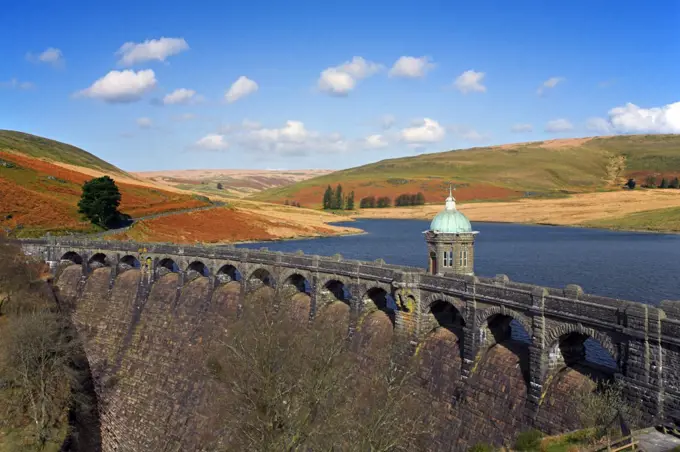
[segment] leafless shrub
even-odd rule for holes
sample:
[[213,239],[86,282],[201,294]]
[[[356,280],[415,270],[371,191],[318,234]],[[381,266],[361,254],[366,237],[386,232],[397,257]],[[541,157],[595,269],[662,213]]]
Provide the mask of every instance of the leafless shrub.
[[0,430],[9,429],[22,432],[22,441],[24,445],[39,449],[51,441],[62,441],[70,410],[75,407],[86,410],[86,398],[81,396],[80,385],[84,378],[82,372],[76,370],[76,364],[82,352],[67,319],[59,313],[45,283],[38,279],[42,270],[39,265],[30,261],[12,244],[0,239],[0,364]]
[[617,381],[603,381],[598,384],[598,388],[594,391],[581,391],[574,394],[579,408],[580,418],[583,428],[596,428],[600,431],[602,436],[621,432],[620,423],[621,418],[632,429],[642,424],[642,412],[639,406],[633,404],[624,397],[622,384]]
[[271,293],[249,300],[240,319],[227,331],[223,341],[206,352],[206,365],[217,384],[214,436],[207,450],[307,451],[318,450],[352,451],[357,450],[388,451],[413,450],[416,443],[432,431],[427,418],[427,406],[419,401],[419,389],[413,382],[410,359],[399,360],[399,354],[386,350],[357,354],[350,351],[343,322],[323,317],[312,323],[302,319],[285,302],[277,312]]

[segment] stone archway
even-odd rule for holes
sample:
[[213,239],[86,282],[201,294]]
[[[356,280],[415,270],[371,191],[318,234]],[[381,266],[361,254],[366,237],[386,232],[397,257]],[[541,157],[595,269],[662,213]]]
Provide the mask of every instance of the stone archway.
[[130,255],[124,255],[120,260],[118,266],[118,270],[120,274],[124,271],[132,269],[140,269],[141,265],[140,261],[134,256]]
[[461,376],[462,372],[465,319],[456,305],[451,297],[428,297],[426,304],[428,309],[422,317],[425,334],[420,343],[416,352],[419,365],[418,373],[420,384],[425,387],[433,398],[435,405],[435,409],[442,409],[445,416],[447,404],[455,398],[462,385]]
[[300,272],[291,271],[281,276],[282,285],[279,289],[280,311],[282,315],[287,315],[297,322],[301,322],[309,319],[311,314],[311,301],[312,285],[305,275]]
[[111,266],[108,257],[103,253],[95,253],[88,261],[88,266],[89,270],[97,270],[95,269]]
[[194,261],[187,266],[186,272],[188,276],[192,276],[194,273],[198,276],[203,276],[207,277],[210,276],[210,270],[207,265],[200,261]]
[[479,329],[477,339],[478,347],[483,348],[488,347],[501,342],[512,340],[529,343],[533,335],[533,329],[530,319],[524,315],[514,310],[506,308],[505,306],[493,306],[477,313],[475,319]]
[[357,326],[357,330],[356,343],[359,348],[369,354],[381,350],[388,349],[393,337],[398,308],[394,299],[388,291],[381,287],[374,286],[366,290],[361,300],[361,307],[359,320]]
[[168,273],[179,273],[180,269],[178,265],[173,259],[169,258],[162,258],[158,263],[157,267],[158,277],[162,276]]
[[617,364],[619,358],[617,349],[609,335],[579,324],[560,324],[547,332],[545,338],[546,347],[542,360],[546,364],[544,372],[541,376],[542,390],[539,409],[536,418],[536,425],[547,433],[554,433],[582,428],[583,407],[590,406],[587,400],[600,390],[603,383],[612,381],[620,370]]
[[60,257],[60,262],[69,262],[73,264],[80,265],[82,265],[83,259],[79,254],[73,251],[69,251],[62,255],[61,259]]

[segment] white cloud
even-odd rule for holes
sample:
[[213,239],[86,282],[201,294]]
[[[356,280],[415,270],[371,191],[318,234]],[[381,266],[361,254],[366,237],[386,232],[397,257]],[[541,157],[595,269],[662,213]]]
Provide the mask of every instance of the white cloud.
[[358,80],[363,79],[375,74],[382,69],[382,66],[376,63],[365,60],[364,58],[355,56],[351,61],[348,61],[338,66],[328,68],[321,72],[320,76],[317,83],[319,90],[332,95],[341,96],[345,96],[354,89]]
[[241,122],[241,126],[243,129],[250,130],[256,130],[261,128],[262,127],[260,123],[256,121],[250,120],[246,118]]
[[163,104],[167,105],[176,104],[186,104],[196,97],[196,91],[189,89],[181,88],[175,90],[163,97]]
[[156,85],[157,81],[153,70],[148,69],[136,72],[131,70],[117,71],[111,71],[103,77],[94,82],[89,88],[82,90],[75,95],[79,97],[87,97],[100,99],[106,102],[113,103],[125,103],[137,101],[147,92],[153,89]]
[[624,106],[612,108],[608,113],[611,128],[617,132],[622,133],[680,133],[680,102],[676,102],[661,107],[641,108],[634,104],[628,103]]
[[36,55],[29,52],[26,56],[26,60],[36,63],[46,63],[51,65],[55,67],[59,67],[64,66],[65,62],[62,51],[59,49],[50,47],[41,53]]
[[596,132],[607,133],[611,132],[612,127],[608,120],[602,118],[596,117],[592,117],[587,120],[586,127],[588,130]]
[[485,77],[485,73],[481,72],[477,72],[473,70],[469,70],[464,72],[459,76],[458,76],[454,82],[454,87],[463,93],[474,92],[486,92],[486,87],[482,83],[483,78]]
[[428,71],[432,70],[436,65],[430,61],[429,57],[423,56],[424,57],[401,56],[393,65],[389,72],[389,76],[392,77],[420,78],[425,76]]
[[468,126],[462,125],[454,125],[447,127],[450,131],[463,140],[468,141],[474,141],[472,142],[482,141],[488,138],[488,136],[479,132],[473,128]]
[[136,120],[137,125],[141,128],[148,128],[152,127],[153,123],[151,119],[147,117],[141,117]]
[[225,140],[225,136],[220,134],[208,134],[197,141],[194,145],[195,148],[203,150],[214,151],[221,151],[229,149],[229,143]]
[[250,79],[245,76],[241,76],[234,82],[226,93],[225,98],[227,102],[232,103],[257,91],[259,87],[257,83]]
[[537,90],[537,94],[540,96],[544,94],[546,90],[551,89],[555,87],[560,83],[565,81],[566,79],[563,77],[551,77],[542,83],[540,87]]
[[378,134],[374,134],[369,136],[364,139],[364,144],[366,148],[373,149],[377,149],[387,147],[388,143],[383,135]]
[[169,57],[189,49],[187,42],[182,38],[168,38],[162,37],[158,39],[147,40],[141,43],[128,42],[122,45],[115,54],[120,57],[119,64],[125,66],[131,66],[143,62],[155,60],[163,62]]
[[530,124],[525,124],[517,123],[519,124],[514,124],[511,128],[511,132],[516,133],[525,133],[532,132],[534,127]]
[[344,152],[350,150],[350,145],[359,143],[351,143],[347,141],[338,133],[325,134],[307,129],[303,122],[292,120],[287,121],[281,128],[267,128],[254,121],[246,119],[240,123],[222,126],[219,132],[230,137],[230,141],[249,151],[280,155],[297,156],[307,155],[311,153],[331,153]]
[[442,126],[435,120],[428,118],[424,118],[415,125],[401,130],[400,136],[403,141],[413,144],[419,144],[439,142],[443,139],[446,133],[445,128]]
[[551,133],[558,133],[573,130],[573,125],[568,120],[564,119],[555,119],[548,122],[545,127],[545,131]]
[[19,81],[17,78],[13,78],[4,82],[0,82],[0,88],[14,89],[27,90],[34,88],[36,86],[32,82],[24,81]]

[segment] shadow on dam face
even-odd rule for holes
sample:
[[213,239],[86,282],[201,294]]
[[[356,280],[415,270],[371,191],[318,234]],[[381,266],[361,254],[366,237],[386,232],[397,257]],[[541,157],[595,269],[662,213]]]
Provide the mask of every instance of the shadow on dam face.
[[[231,269],[222,273],[226,276],[210,278],[199,272],[179,287],[181,275],[171,271],[159,276],[152,286],[144,288],[141,271],[133,266],[117,276],[111,288],[110,267],[94,268],[83,284],[82,266],[71,265],[60,270],[57,282],[60,304],[73,311],[73,322],[81,335],[93,386],[101,398],[101,426],[94,427],[101,435],[94,443],[114,445],[120,450],[159,450],[172,443],[184,450],[194,450],[204,432],[204,419],[210,419],[216,387],[204,374],[205,362],[201,347],[218,344],[225,330],[231,327],[242,310],[249,307],[249,298],[275,292],[266,273],[258,274],[249,294],[242,301],[243,279]],[[434,303],[429,313],[431,322],[417,348],[417,384],[427,389],[430,399],[426,401],[446,423],[433,440],[432,450],[465,450],[478,442],[502,444],[527,427],[525,411],[527,396],[528,334],[516,320],[498,316],[487,319],[487,341],[463,380],[464,323],[460,312],[448,306]],[[314,322],[322,328],[332,328],[346,336],[352,321],[357,325],[353,345],[360,344],[360,349],[390,353],[395,327],[395,315],[385,293],[375,290],[364,295],[362,313],[353,320],[348,291],[339,281],[329,281],[317,294]],[[545,396],[538,415],[542,428],[563,431],[572,429],[570,400],[575,388],[593,388],[592,375],[578,363],[568,362],[564,369],[556,372],[544,390]],[[308,320],[312,307],[308,284],[296,276],[276,286],[281,298],[279,312],[302,322]],[[149,290],[142,304],[138,303],[143,290]],[[565,357],[569,360],[571,348],[565,347]]]

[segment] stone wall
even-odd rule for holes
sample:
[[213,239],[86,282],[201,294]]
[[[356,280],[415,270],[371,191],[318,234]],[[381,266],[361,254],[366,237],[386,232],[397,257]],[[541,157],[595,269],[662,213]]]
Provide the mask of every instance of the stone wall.
[[[516,283],[502,275],[492,278],[431,276],[420,269],[332,258],[219,247],[191,247],[137,243],[25,240],[24,251],[50,262],[57,274],[56,285],[62,303],[73,310],[73,318],[81,332],[102,404],[102,435],[105,451],[162,450],[169,443],[178,450],[193,450],[210,421],[210,383],[203,374],[206,364],[195,344],[216,341],[241,310],[246,294],[263,286],[291,295],[290,308],[316,321],[327,320],[346,325],[359,347],[386,347],[394,333],[409,337],[421,363],[420,380],[430,390],[432,407],[450,421],[451,428],[436,436],[434,450],[462,450],[478,441],[508,442],[520,430],[535,426],[551,433],[572,429],[574,425],[572,392],[592,384],[592,377],[620,378],[630,399],[643,405],[650,420],[666,418],[680,410],[680,302],[662,302],[659,307],[589,295],[573,284],[559,290]],[[612,358],[612,367],[597,375],[586,359],[584,344],[587,338],[595,339]]]

